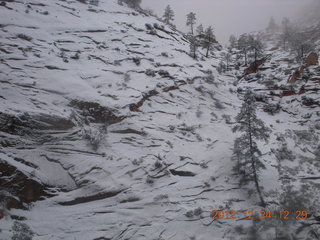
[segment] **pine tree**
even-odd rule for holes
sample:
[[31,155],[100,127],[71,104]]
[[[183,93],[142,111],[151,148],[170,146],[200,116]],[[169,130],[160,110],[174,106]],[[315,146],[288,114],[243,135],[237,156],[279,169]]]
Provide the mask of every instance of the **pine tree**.
[[265,167],[259,156],[261,156],[261,152],[258,148],[256,141],[259,140],[267,141],[269,137],[269,129],[264,125],[263,121],[257,118],[256,111],[256,103],[255,98],[251,90],[247,90],[245,94],[242,106],[240,112],[236,117],[236,121],[237,123],[233,130],[235,132],[242,132],[242,135],[236,139],[235,144],[234,153],[236,154],[237,164],[237,170],[242,176],[241,182],[254,181],[256,189],[262,205],[264,208],[266,205],[262,195],[261,188],[259,184],[259,170],[265,168]]
[[282,28],[283,34],[282,32],[281,38],[283,43],[283,47],[285,51],[286,49],[286,44],[289,40],[292,34],[292,30],[290,20],[287,18],[283,18],[282,23]]
[[252,51],[254,54],[254,62],[256,62],[259,56],[260,57],[262,55],[264,46],[263,45],[262,41],[260,40],[259,36],[255,37],[253,35],[249,35],[248,40],[247,38],[248,44],[248,50]]
[[223,59],[225,62],[226,67],[226,71],[229,71],[230,63],[232,59],[232,57],[231,59],[232,53],[229,51],[223,54]]
[[245,65],[247,65],[247,56],[249,48],[249,38],[247,34],[244,34],[240,36],[238,40],[238,49],[243,53],[245,61]]
[[171,24],[171,23],[174,19],[174,13],[170,6],[171,5],[168,5],[165,10],[163,17],[163,21],[167,24]]
[[279,28],[279,27],[276,22],[274,18],[272,17],[271,17],[268,25],[267,30],[268,31],[272,33],[276,32]]
[[125,3],[130,7],[135,9],[139,8],[142,1],[143,0],[118,0],[118,3],[121,4]]
[[196,33],[198,37],[202,37],[204,34],[204,29],[202,24],[200,24],[196,29]]
[[207,58],[209,54],[210,49],[211,51],[212,49],[213,44],[215,41],[215,36],[213,32],[213,30],[211,26],[210,26],[205,30],[204,37],[204,43],[203,47],[207,49],[206,56]]
[[190,44],[190,56],[195,59],[197,58],[197,54],[196,53],[199,46],[199,42],[197,38],[195,36],[191,35],[188,37]]
[[99,0],[89,0],[89,4],[91,5],[98,6],[99,4]]
[[233,48],[237,48],[237,41],[238,41],[236,37],[233,35],[231,35],[229,39],[230,47]]
[[190,26],[192,36],[194,33],[194,26],[196,22],[196,14],[192,12],[190,12],[187,16],[187,20],[186,25],[189,26]]
[[305,56],[308,52],[314,51],[315,47],[311,40],[303,34],[299,33],[291,33],[289,43],[290,48],[296,53],[296,56],[297,60],[303,60]]

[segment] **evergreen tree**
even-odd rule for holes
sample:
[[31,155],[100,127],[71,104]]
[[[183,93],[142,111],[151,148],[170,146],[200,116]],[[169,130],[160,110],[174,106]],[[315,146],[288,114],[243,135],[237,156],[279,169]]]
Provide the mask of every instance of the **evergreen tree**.
[[231,35],[229,39],[230,47],[233,48],[237,48],[237,41],[238,41],[236,37],[233,35]]
[[196,33],[198,37],[202,37],[204,34],[204,29],[202,24],[200,24],[196,29]]
[[276,32],[279,28],[279,27],[276,22],[274,18],[272,17],[271,17],[268,25],[267,30],[268,31],[272,33]]
[[89,0],[89,4],[91,5],[98,6],[99,4],[99,0]]
[[297,60],[303,60],[306,54],[312,51],[314,51],[315,47],[313,43],[309,40],[310,39],[303,34],[299,33],[291,33],[291,36],[289,42],[288,40],[291,49],[295,52]]
[[260,40],[259,36],[255,37],[253,35],[249,35],[248,39],[248,49],[254,53],[254,61],[256,62],[259,56],[260,57],[262,55],[264,46],[263,45],[262,41]]
[[209,54],[210,49],[211,51],[212,49],[213,44],[215,41],[215,36],[213,32],[213,30],[211,26],[210,26],[205,30],[204,37],[204,43],[203,47],[207,49],[206,56],[207,58]]
[[240,36],[238,40],[238,48],[242,53],[244,57],[245,61],[245,65],[247,65],[247,58],[249,47],[249,38],[247,34],[244,34]]
[[286,49],[286,44],[289,40],[292,34],[293,29],[292,31],[290,20],[287,18],[283,18],[282,23],[282,32],[281,39],[283,43],[283,47],[285,51]]
[[245,94],[242,106],[240,112],[236,117],[236,121],[237,123],[233,130],[235,132],[242,132],[242,135],[236,139],[235,144],[234,153],[236,154],[237,164],[237,170],[242,176],[241,182],[254,181],[256,189],[262,205],[264,208],[266,205],[262,195],[261,188],[259,184],[259,170],[265,168],[264,164],[258,157],[262,155],[257,145],[256,140],[260,140],[267,141],[269,136],[269,129],[264,125],[263,121],[257,118],[256,111],[256,103],[255,98],[251,90],[247,90]]
[[118,3],[121,4],[125,3],[130,7],[135,9],[139,8],[142,1],[143,0],[118,0]]
[[192,12],[190,12],[187,16],[187,20],[186,25],[189,26],[190,26],[192,36],[194,33],[194,26],[196,22],[196,14]]
[[190,44],[190,56],[195,59],[197,58],[197,54],[196,53],[199,46],[199,42],[197,38],[195,36],[191,35],[188,37]]
[[223,60],[224,60],[226,64],[225,63],[226,67],[226,71],[229,71],[230,65],[230,61],[231,63],[232,57],[231,59],[232,53],[229,51],[223,54]]
[[165,10],[163,17],[163,21],[167,24],[171,24],[171,23],[174,19],[174,13],[170,6],[171,5],[168,5]]
[[32,240],[34,234],[30,228],[27,224],[16,221],[15,221],[13,226],[12,229],[13,234],[12,239],[13,240]]

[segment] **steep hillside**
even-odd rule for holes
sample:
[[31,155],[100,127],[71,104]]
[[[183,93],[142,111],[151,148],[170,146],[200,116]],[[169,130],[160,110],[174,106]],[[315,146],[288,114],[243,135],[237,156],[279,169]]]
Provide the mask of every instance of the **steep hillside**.
[[[239,197],[236,191],[237,183],[224,181],[230,176],[232,134],[222,115],[228,112],[234,113],[231,103],[236,101],[236,95],[231,97],[228,91],[230,80],[217,76],[215,68],[217,59],[198,63],[188,56],[189,44],[183,36],[154,19],[108,1],[95,7],[72,1],[54,1],[46,3],[31,1],[26,5],[18,2],[10,3],[0,9],[4,20],[1,26],[1,49],[2,53],[1,72],[1,111],[2,135],[1,164],[12,166],[26,178],[41,184],[41,191],[54,196],[32,204],[27,211],[12,210],[11,214],[27,217],[27,222],[36,234],[35,239],[149,239],[174,236],[180,239],[195,235],[202,236],[212,235],[205,224],[210,224],[210,210],[228,201],[222,192],[230,192],[228,199]],[[27,189],[18,194],[27,201],[42,199],[38,189],[31,188],[32,196],[25,196]],[[187,218],[186,213],[198,209],[196,216]],[[8,228],[2,232],[9,235]]]
[[[299,204],[301,193],[317,207],[315,200],[319,197],[319,156],[316,151],[319,140],[319,121],[318,83],[303,82],[304,92],[300,94],[302,83],[298,83],[287,95],[287,76],[296,66],[290,67],[286,73],[286,62],[292,55],[276,50],[269,50],[272,57],[259,72],[265,79],[254,73],[238,80],[236,76],[243,73],[244,68],[220,74],[216,70],[226,50],[212,52],[210,58],[200,56],[198,62],[190,57],[188,40],[181,34],[151,16],[117,4],[116,0],[100,1],[98,6],[85,4],[81,1],[61,0],[48,1],[28,0],[26,4],[22,1],[5,2],[1,4],[0,47],[1,56],[0,69],[0,170],[1,196],[10,210],[0,209],[1,239],[11,239],[13,220],[26,223],[34,233],[33,239],[40,240],[59,239],[82,240],[123,239],[249,239],[257,222],[242,218],[213,220],[210,212],[214,210],[257,211],[261,209],[257,195],[248,196],[251,185],[239,186],[239,180],[232,170],[234,165],[232,160],[235,135],[232,131],[235,116],[239,110],[244,88],[249,87],[262,94],[258,114],[272,130],[269,144],[259,143],[267,169],[261,172],[261,180],[269,210],[285,207],[281,200],[296,196]],[[300,229],[304,223],[313,224],[313,219],[288,224],[288,229],[300,230],[296,235],[302,239],[313,230],[313,225]],[[269,228],[258,228],[261,239],[271,239],[276,224]],[[272,81],[286,86],[272,87],[266,85]],[[310,68],[316,77],[320,66]],[[300,188],[301,184],[306,187],[304,193]]]

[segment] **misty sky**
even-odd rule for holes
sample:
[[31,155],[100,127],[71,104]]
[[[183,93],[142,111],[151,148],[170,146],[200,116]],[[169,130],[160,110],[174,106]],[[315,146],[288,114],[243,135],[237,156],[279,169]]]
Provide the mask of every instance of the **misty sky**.
[[186,14],[193,10],[197,15],[197,23],[203,23],[204,26],[213,25],[217,39],[223,44],[227,43],[228,39],[231,34],[239,35],[241,33],[264,29],[267,25],[271,16],[274,16],[280,23],[283,16],[294,18],[302,7],[313,0],[142,0],[142,6],[153,10],[157,15],[162,17],[164,9],[168,4],[170,4],[175,13],[175,20],[174,22],[180,30],[186,31],[187,29],[185,25],[186,18]]

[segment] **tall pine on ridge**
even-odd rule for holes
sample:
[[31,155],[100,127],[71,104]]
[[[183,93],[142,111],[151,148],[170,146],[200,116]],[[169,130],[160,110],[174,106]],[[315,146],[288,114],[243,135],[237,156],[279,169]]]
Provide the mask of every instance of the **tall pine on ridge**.
[[189,26],[190,26],[191,34],[194,35],[194,26],[196,22],[196,14],[192,12],[190,12],[187,16],[187,20],[186,25]]
[[236,117],[237,124],[233,129],[234,132],[242,132],[242,135],[236,139],[234,149],[234,155],[236,155],[237,163],[236,169],[242,176],[241,182],[253,181],[255,185],[259,198],[260,198],[261,206],[265,207],[266,205],[262,195],[261,188],[259,184],[259,170],[265,168],[265,166],[259,157],[261,156],[261,152],[258,148],[256,141],[258,140],[267,141],[269,137],[269,129],[265,125],[262,120],[258,119],[256,113],[256,103],[255,98],[251,90],[247,90],[244,97],[240,112]]
[[167,24],[171,24],[171,23],[174,19],[174,13],[170,6],[171,5],[168,5],[165,10],[163,17],[163,21]]

